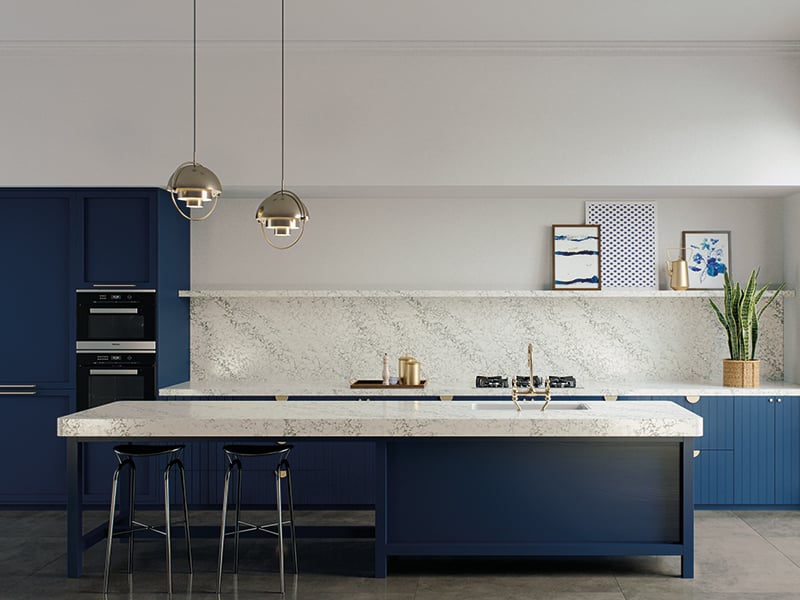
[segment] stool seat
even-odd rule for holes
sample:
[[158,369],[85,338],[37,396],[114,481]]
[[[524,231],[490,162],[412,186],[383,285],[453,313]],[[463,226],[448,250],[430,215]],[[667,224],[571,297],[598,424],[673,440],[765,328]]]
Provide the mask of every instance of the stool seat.
[[149,457],[176,453],[185,448],[184,444],[166,445],[127,444],[123,444],[114,446],[113,451],[119,455],[137,457]]
[[256,457],[280,455],[287,455],[293,446],[289,444],[259,445],[249,444],[232,444],[223,446],[223,451],[227,454],[250,457]]

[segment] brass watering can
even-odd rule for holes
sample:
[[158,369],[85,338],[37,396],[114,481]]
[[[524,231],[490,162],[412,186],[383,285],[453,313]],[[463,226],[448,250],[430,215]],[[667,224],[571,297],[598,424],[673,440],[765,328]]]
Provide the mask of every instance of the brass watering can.
[[674,290],[687,290],[689,286],[688,269],[688,265],[685,259],[679,257],[673,261],[670,256],[670,250],[678,250],[676,251],[686,250],[683,248],[675,248],[671,249],[667,249],[667,253],[666,270],[670,277],[670,287]]

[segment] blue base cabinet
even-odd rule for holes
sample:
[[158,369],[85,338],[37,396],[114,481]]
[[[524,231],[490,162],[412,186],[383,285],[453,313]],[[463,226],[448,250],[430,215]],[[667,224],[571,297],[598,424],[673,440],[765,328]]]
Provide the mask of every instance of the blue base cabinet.
[[734,498],[735,504],[758,505],[800,505],[800,397],[759,397],[736,397],[734,401],[735,413]]
[[4,484],[0,488],[0,504],[11,505],[24,505],[63,506],[66,501],[66,441],[56,435],[56,419],[73,410],[75,399],[73,390],[38,390],[30,395],[1,395],[0,399],[5,415],[0,422],[0,454],[3,460],[2,476]]

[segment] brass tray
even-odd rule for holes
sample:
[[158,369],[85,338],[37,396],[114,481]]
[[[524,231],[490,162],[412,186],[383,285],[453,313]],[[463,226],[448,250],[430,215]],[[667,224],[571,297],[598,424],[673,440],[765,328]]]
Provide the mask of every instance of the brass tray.
[[360,379],[351,382],[350,387],[352,389],[365,389],[370,388],[393,389],[420,389],[425,387],[427,380],[421,380],[419,384],[415,385],[399,384],[393,384],[383,385],[382,380],[374,379]]

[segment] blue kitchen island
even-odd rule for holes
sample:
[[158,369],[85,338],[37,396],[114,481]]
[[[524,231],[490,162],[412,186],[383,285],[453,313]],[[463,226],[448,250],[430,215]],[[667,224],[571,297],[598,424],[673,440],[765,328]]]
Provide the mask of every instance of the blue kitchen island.
[[159,439],[371,440],[376,451],[375,577],[386,577],[389,556],[543,556],[672,555],[681,557],[681,577],[693,577],[694,555],[692,465],[694,438],[702,435],[702,418],[671,402],[552,402],[544,413],[539,402],[525,402],[518,413],[510,402],[489,401],[449,402],[378,400],[367,402],[331,399],[282,402],[271,400],[192,400],[113,403],[62,417],[58,421],[58,434],[68,441],[68,576],[81,576],[83,549],[102,538],[102,530],[82,534],[82,446],[91,441],[155,441]]

